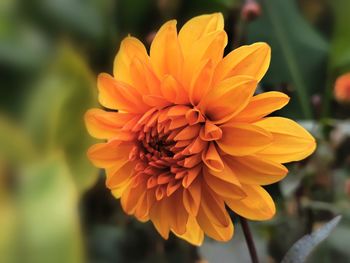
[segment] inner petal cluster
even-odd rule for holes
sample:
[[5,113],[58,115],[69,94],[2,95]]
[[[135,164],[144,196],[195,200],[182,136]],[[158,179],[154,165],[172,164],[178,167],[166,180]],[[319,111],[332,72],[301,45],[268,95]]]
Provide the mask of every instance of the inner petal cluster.
[[213,124],[202,115],[200,111],[192,106],[184,105],[176,105],[161,109],[154,108],[145,113],[131,130],[134,134],[135,138],[135,143],[129,155],[129,161],[135,161],[135,184],[138,180],[147,180],[147,189],[155,189],[155,196],[157,200],[161,200],[166,196],[170,196],[181,186],[187,188],[202,171],[202,165],[203,161],[220,170],[220,157],[216,155],[216,147],[214,143],[208,147],[211,141],[221,138],[221,132],[220,128]]

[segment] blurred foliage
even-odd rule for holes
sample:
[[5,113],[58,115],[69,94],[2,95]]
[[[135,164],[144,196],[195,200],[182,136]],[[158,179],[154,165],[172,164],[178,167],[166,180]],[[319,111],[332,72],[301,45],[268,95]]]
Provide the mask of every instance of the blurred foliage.
[[277,202],[278,214],[272,221],[251,223],[261,262],[280,262],[290,247],[303,236],[318,228],[338,214],[344,215],[340,224],[309,258],[307,262],[350,262],[349,244],[350,240],[350,125],[345,119],[349,119],[349,106],[336,103],[332,93],[334,80],[341,74],[350,70],[350,2],[346,0],[260,0],[261,14],[254,22],[242,15],[241,11],[249,1],[237,0],[121,0],[117,1],[109,0],[0,0],[0,78],[1,82],[0,117],[0,262],[198,262],[201,258],[214,262],[248,262],[248,253],[238,224],[232,242],[221,244],[207,240],[200,250],[172,236],[168,241],[163,241],[150,223],[142,224],[124,214],[118,202],[109,193],[104,184],[104,174],[97,171],[86,159],[86,150],[93,142],[83,126],[83,115],[88,108],[97,107],[95,80],[98,73],[104,71],[111,72],[113,59],[122,38],[129,34],[139,37],[148,47],[155,32],[166,19],[177,18],[180,26],[189,18],[204,13],[223,12],[229,41],[226,53],[236,46],[264,40],[272,46],[272,61],[268,73],[259,86],[259,91],[280,90],[291,96],[291,103],[277,114],[297,119],[308,119],[301,123],[318,137],[318,150],[308,160],[288,165],[291,174],[283,181],[267,188]]

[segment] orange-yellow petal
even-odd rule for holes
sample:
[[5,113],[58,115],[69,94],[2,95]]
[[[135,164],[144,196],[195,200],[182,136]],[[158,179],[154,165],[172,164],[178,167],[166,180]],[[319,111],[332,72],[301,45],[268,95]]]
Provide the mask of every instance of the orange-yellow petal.
[[233,211],[241,216],[251,220],[266,220],[271,219],[274,215],[276,211],[275,209],[275,205],[270,195],[261,186],[253,185],[242,185],[244,191],[248,196],[239,200],[229,199],[225,199],[225,202],[229,207]]
[[201,200],[201,179],[196,179],[189,187],[184,189],[183,192],[183,200],[184,206],[190,215],[196,216],[197,215]]
[[203,98],[198,107],[204,112],[208,119],[215,123],[222,123],[226,122],[239,113],[243,109],[244,109],[249,102],[255,90],[257,83],[253,78],[246,76],[236,76],[225,80],[221,82],[217,85]]
[[135,164],[126,160],[122,166],[117,167],[115,166],[106,170],[107,179],[106,180],[106,186],[110,189],[120,188],[121,187],[125,185],[131,178],[132,174]]
[[256,121],[261,118],[275,111],[280,109],[286,105],[289,101],[289,97],[285,94],[280,92],[270,91],[272,92],[267,92],[257,95],[252,98],[247,106],[236,116],[231,120],[234,122],[249,122]]
[[171,20],[166,23],[160,28],[155,37],[151,45],[150,54],[151,62],[155,71],[159,77],[169,74],[175,77],[178,77],[180,73],[183,61],[183,57],[179,43],[177,37],[176,20]]
[[241,199],[245,197],[246,195],[245,193],[238,184],[233,184],[227,181],[220,179],[216,176],[215,176],[208,172],[205,172],[203,178],[206,182],[210,189],[211,188],[218,196],[234,199]]
[[214,83],[217,83],[225,79],[238,75],[247,75],[253,78],[259,82],[262,78],[266,72],[269,66],[270,62],[271,54],[271,50],[269,46],[265,43],[255,43],[251,45],[242,46],[234,50],[225,57],[218,65],[215,71],[213,79]]
[[115,56],[113,74],[116,79],[123,82],[127,83],[131,85],[134,83],[131,75],[130,66],[133,59],[136,58],[140,61],[145,63],[149,63],[149,58],[147,54],[147,51],[143,44],[137,39],[133,37],[126,37],[121,43],[120,48],[116,57]]
[[209,236],[218,241],[228,241],[232,237],[234,229],[232,222],[225,208],[224,204],[220,198],[213,196],[207,185],[206,190],[202,195],[202,201],[196,218],[198,223],[205,233]]
[[212,66],[216,66],[218,62],[223,58],[224,49],[227,44],[227,36],[225,31],[215,31],[206,35],[202,38],[195,42],[193,44],[189,53],[185,56],[186,58],[184,61],[182,77],[182,82],[185,88],[189,89],[194,78],[198,77],[197,76],[199,71],[201,71],[203,67],[201,61],[211,61]]
[[228,155],[224,157],[225,162],[235,173],[238,179],[242,184],[265,185],[271,184],[279,181],[283,179],[287,175],[288,171],[286,167],[279,163],[262,158],[259,158],[253,155],[251,156],[238,157],[238,156],[233,157]]
[[203,242],[204,238],[204,233],[203,231],[197,222],[196,218],[192,216],[191,215],[188,219],[186,227],[186,231],[184,234],[180,235],[175,232],[173,233],[177,236],[196,246],[200,246]]
[[186,22],[179,32],[178,38],[182,49],[186,58],[186,56],[191,50],[192,44],[201,39],[205,36],[213,32],[223,30],[224,26],[224,21],[223,17],[221,13],[215,13],[213,14],[208,14],[195,17]]
[[91,109],[86,112],[85,117],[85,121],[87,129],[90,135],[96,138],[101,139],[109,139],[113,137],[117,137],[121,132],[122,127],[136,116],[128,113],[112,112],[107,112],[103,110],[99,109]]
[[269,132],[273,136],[272,143],[267,147],[258,152],[258,158],[267,158],[270,160],[281,163],[284,163],[301,160],[312,154],[316,147],[316,143],[315,140],[309,132],[308,132],[301,126],[295,122],[289,119],[280,117],[270,117],[254,123],[257,126]]
[[130,113],[144,113],[149,107],[142,101],[142,97],[140,95],[133,87],[126,83],[118,81],[108,74],[103,73],[98,76],[99,101],[102,105],[107,108],[126,111]]
[[235,123],[237,124],[230,123],[232,124],[226,124],[221,127],[223,134],[222,138],[219,140],[217,142],[220,148],[225,152],[231,155],[236,156],[241,156],[250,155],[254,153],[258,152],[264,149],[270,145],[273,138],[270,132],[256,125],[249,124]]
[[209,146],[207,150],[202,152],[202,159],[205,165],[211,169],[212,170],[218,172],[222,171],[224,168],[224,164],[217,150],[214,142],[210,142]]
[[94,165],[100,168],[105,168],[115,166],[120,164],[123,165],[128,158],[129,153],[132,148],[132,144],[126,143],[122,143],[119,141],[112,141],[105,143],[99,143],[94,145],[89,148],[87,155]]

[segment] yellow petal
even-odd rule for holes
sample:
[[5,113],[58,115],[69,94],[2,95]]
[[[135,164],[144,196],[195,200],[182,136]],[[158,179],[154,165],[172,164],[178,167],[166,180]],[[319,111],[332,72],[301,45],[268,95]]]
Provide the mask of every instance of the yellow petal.
[[202,205],[198,212],[198,214],[196,218],[198,223],[204,232],[205,234],[218,241],[227,241],[231,239],[233,235],[234,229],[234,227],[231,220],[228,215],[226,211],[224,210],[225,208],[221,206],[219,215],[215,215],[218,216],[223,216],[227,222],[224,223],[228,223],[224,225],[216,224],[217,220],[214,220],[213,217],[212,213],[208,213],[207,209],[204,209]]
[[243,109],[244,109],[249,102],[255,90],[257,82],[253,79],[247,76],[235,76],[220,83],[213,88],[203,99],[198,106],[213,123],[222,123],[226,122],[230,119],[236,115]]
[[260,186],[248,185],[242,185],[244,191],[247,195],[247,197],[240,200],[229,199],[225,199],[226,204],[228,205],[230,209],[241,216],[251,220],[264,220],[271,219],[274,215],[276,211],[274,203],[272,199],[268,193]]
[[289,101],[289,97],[285,94],[280,92],[270,91],[272,92],[267,92],[257,95],[252,98],[247,106],[236,116],[231,120],[234,122],[249,122],[256,121],[275,111],[280,109],[286,105]]
[[131,179],[132,173],[134,169],[135,164],[131,162],[125,161],[125,163],[123,166],[110,168],[106,172],[107,177],[106,182],[106,186],[110,189],[119,188],[123,186],[127,181]]
[[280,164],[263,158],[259,158],[255,156],[234,157],[227,155],[225,157],[225,161],[235,173],[239,181],[244,184],[262,185],[266,185],[271,184],[277,182],[281,180],[286,176],[288,172],[287,168]]
[[131,150],[133,145],[128,143],[122,143],[119,141],[111,141],[107,143],[99,143],[94,145],[90,147],[87,154],[89,158],[96,167],[103,168],[111,167],[119,164],[125,162],[128,158],[129,153]]
[[183,61],[183,57],[179,43],[177,37],[176,20],[171,20],[166,23],[160,28],[155,37],[151,45],[150,52],[150,56],[153,67],[159,78],[166,74],[169,74],[177,78],[180,73]]
[[312,154],[316,147],[316,143],[314,137],[301,126],[295,122],[289,119],[280,117],[270,117],[254,123],[256,125],[271,133],[273,138],[271,145],[260,151],[259,150],[258,156],[264,157],[276,162],[283,163],[301,160]]
[[164,239],[168,239],[169,235],[170,228],[170,224],[168,200],[166,198],[155,202],[150,210],[150,218],[158,232],[159,232]]
[[190,51],[192,46],[196,41],[213,32],[224,29],[224,21],[223,17],[221,13],[215,13],[213,14],[208,14],[195,17],[186,22],[180,31],[178,36],[181,47],[183,51],[186,56]]
[[122,132],[121,130],[125,124],[132,120],[136,116],[128,113],[112,112],[107,112],[103,110],[99,109],[91,109],[86,112],[85,117],[85,121],[89,134],[94,137],[100,139],[109,139],[115,136],[117,136]]
[[188,219],[189,215],[184,206],[182,199],[183,194],[181,190],[177,190],[172,196],[168,198],[169,206],[168,211],[170,215],[170,224],[171,230],[175,233],[179,235],[181,235],[185,234],[186,230],[186,226]]
[[214,143],[212,142],[211,141],[207,150],[202,152],[202,159],[205,164],[212,170],[218,172],[222,171],[224,169],[224,165]]
[[147,54],[147,51],[143,44],[137,39],[133,37],[126,37],[121,43],[120,48],[116,57],[114,61],[114,77],[118,80],[127,83],[130,85],[134,84],[132,78],[130,74],[130,66],[132,59],[136,58],[141,61],[149,64],[149,58]]
[[206,95],[210,88],[212,75],[213,73],[213,64],[211,60],[206,60],[208,61],[203,61],[201,66],[196,75],[193,77],[191,85],[189,94],[190,100],[193,105],[198,105],[202,98]]
[[135,58],[131,61],[129,72],[130,70],[130,75],[132,79],[132,83],[131,86],[135,87],[138,91],[139,93],[144,95],[148,94],[155,95],[159,95],[160,93],[160,81],[153,71],[150,64],[140,60],[141,59]]
[[184,206],[190,215],[196,216],[198,212],[199,207],[201,200],[201,180],[197,179],[187,188],[186,187],[183,191],[183,200]]
[[133,87],[128,84],[118,81],[108,74],[103,73],[98,76],[99,102],[105,107],[112,109],[121,110],[132,113],[144,113],[149,107],[143,101],[141,96]]
[[223,57],[224,49],[227,44],[227,36],[225,31],[216,31],[206,35],[202,38],[197,41],[192,45],[191,50],[185,57],[182,76],[182,82],[185,88],[190,88],[192,81],[192,79],[198,75],[198,72],[202,70],[202,61],[211,61],[213,67],[215,67],[222,58]]
[[[211,223],[220,227],[225,227],[229,226],[231,220],[225,208],[224,202],[222,198],[214,193],[205,182],[203,182],[202,185],[202,190],[201,201],[199,211],[198,213],[198,217],[200,217],[200,213],[204,214],[209,220],[210,218]],[[200,225],[202,224],[199,221]]]
[[204,179],[209,187],[218,195],[222,197],[224,197],[232,199],[241,199],[245,197],[246,195],[244,191],[240,188],[240,185],[234,184],[231,183],[220,179],[218,177],[211,174],[209,172],[205,172],[204,175]]
[[181,238],[192,244],[192,245],[199,246],[203,243],[204,237],[204,233],[197,222],[195,217],[191,216],[188,219],[186,227],[186,231],[184,234],[180,235],[175,232],[173,233],[180,238]]
[[247,75],[253,78],[259,82],[262,78],[266,72],[269,66],[271,55],[271,50],[269,46],[265,43],[255,43],[251,45],[242,46],[234,50],[225,57],[218,65],[215,72],[213,79],[215,84],[223,80],[231,77],[237,75]]
[[241,156],[250,155],[264,149],[270,145],[272,141],[272,137],[271,133],[256,125],[246,124],[240,124],[228,124],[221,126],[222,132],[223,130],[223,135],[221,139],[217,141],[220,148],[225,152],[231,155],[236,156]]

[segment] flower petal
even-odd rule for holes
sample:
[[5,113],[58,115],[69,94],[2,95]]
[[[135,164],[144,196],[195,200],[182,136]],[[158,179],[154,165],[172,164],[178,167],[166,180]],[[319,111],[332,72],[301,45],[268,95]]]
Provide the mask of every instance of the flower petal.
[[286,167],[278,163],[263,158],[259,158],[255,156],[234,157],[227,155],[224,158],[225,161],[229,166],[235,173],[239,181],[244,184],[262,185],[266,185],[274,183],[279,181],[283,179],[287,175],[288,171]]
[[107,108],[126,111],[132,113],[144,113],[149,108],[144,102],[143,104],[142,98],[138,92],[134,88],[128,84],[118,81],[108,74],[102,72],[98,77],[99,100],[102,105]]
[[[202,184],[202,190],[201,201],[199,210],[198,215],[198,217],[200,217],[200,213],[204,214],[213,224],[218,226],[221,227],[225,227],[229,226],[231,220],[225,208],[224,202],[222,198],[215,194],[209,187],[205,181],[203,181]],[[202,224],[199,221],[200,225]]]
[[239,113],[243,109],[244,109],[249,102],[255,90],[257,84],[256,80],[253,79],[247,76],[235,76],[220,83],[213,88],[202,100],[198,106],[213,123],[223,123],[227,121]]
[[268,44],[260,42],[262,43],[255,43],[251,45],[242,46],[234,50],[225,57],[218,65],[215,71],[213,79],[214,83],[217,83],[225,79],[238,75],[247,75],[253,78],[259,82],[262,78],[266,72],[269,66],[270,62],[271,54],[271,50]]
[[203,242],[204,238],[204,233],[197,222],[196,218],[192,216],[191,215],[188,219],[186,227],[186,231],[184,234],[180,235],[175,232],[173,233],[177,236],[196,246],[200,246]]
[[102,168],[106,168],[118,165],[120,163],[125,163],[128,158],[129,153],[131,150],[133,145],[129,143],[122,143],[116,140],[105,143],[99,143],[94,145],[90,147],[87,154],[89,158],[96,167]]
[[259,151],[258,156],[267,158],[270,160],[281,163],[284,163],[301,160],[312,154],[316,147],[316,143],[315,140],[309,132],[308,132],[301,126],[295,122],[289,119],[280,117],[270,117],[254,123],[257,126],[262,128],[267,131],[271,133],[273,138],[272,143],[266,148]]
[[184,63],[182,77],[182,82],[185,88],[190,89],[193,77],[198,75],[198,72],[202,70],[203,67],[201,61],[211,61],[211,67],[216,66],[223,57],[224,49],[227,44],[227,36],[225,31],[216,31],[206,35],[202,38],[197,41],[192,45],[191,50],[186,56]]
[[218,152],[214,143],[212,142],[211,141],[207,150],[202,152],[202,159],[206,166],[210,168],[212,170],[218,172],[222,171],[224,169],[224,165],[222,160]]
[[100,139],[109,139],[113,137],[118,136],[121,132],[121,130],[125,124],[135,117],[135,115],[127,113],[113,112],[107,112],[103,110],[99,109],[91,109],[86,112],[85,117],[85,121],[89,134],[94,137]]
[[186,57],[186,56],[191,50],[192,45],[198,40],[202,38],[208,34],[219,30],[223,30],[224,26],[224,21],[223,17],[221,13],[216,13],[212,14],[208,14],[195,17],[186,22],[180,31],[178,36],[181,47]]
[[240,185],[230,183],[230,182],[219,179],[218,177],[213,175],[208,172],[204,172],[204,179],[209,187],[218,195],[222,197],[224,197],[232,199],[241,199],[245,197],[247,197],[246,196],[245,192],[241,189]]
[[196,216],[197,215],[201,200],[201,181],[200,179],[196,179],[189,187],[184,189],[183,192],[183,200],[184,206],[190,215]]
[[177,78],[180,73],[183,61],[183,57],[179,43],[177,37],[176,20],[171,20],[166,23],[160,28],[155,37],[151,45],[150,52],[150,56],[153,67],[159,77],[169,74]]
[[256,125],[246,124],[236,123],[238,124],[226,124],[220,127],[223,131],[223,135],[221,139],[216,142],[222,150],[227,153],[234,156],[241,156],[250,155],[257,152],[262,150],[270,145],[273,139],[271,133]]
[[289,97],[285,94],[280,92],[270,91],[272,92],[267,92],[257,95],[252,98],[247,106],[236,116],[231,120],[234,122],[249,122],[256,121],[261,118],[266,116],[271,113],[282,108],[289,102]]
[[275,209],[275,205],[271,197],[261,186],[247,185],[242,185],[244,191],[247,195],[247,197],[240,200],[229,199],[225,199],[226,204],[228,205],[230,209],[236,213],[248,219],[253,220],[266,220],[271,219],[274,215],[276,211]]
[[118,80],[131,85],[134,83],[132,78],[130,74],[130,66],[133,59],[136,58],[140,61],[144,63],[150,63],[146,48],[144,46],[139,40],[133,37],[126,37],[121,43],[120,48],[116,57],[114,61],[114,70],[113,76]]
[[114,167],[106,170],[107,179],[106,180],[106,186],[110,189],[120,188],[121,187],[127,183],[127,181],[131,179],[133,170],[135,165],[135,164],[126,160],[124,165],[120,167]]

